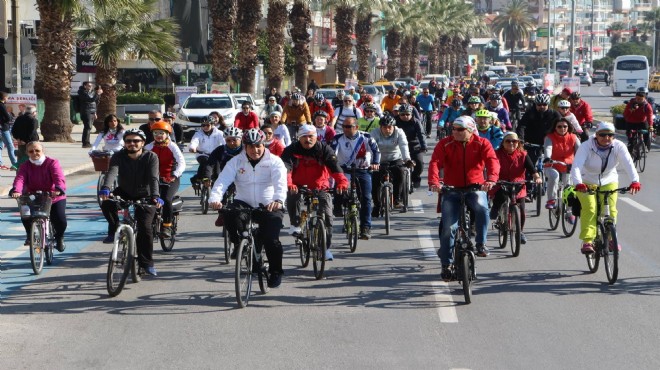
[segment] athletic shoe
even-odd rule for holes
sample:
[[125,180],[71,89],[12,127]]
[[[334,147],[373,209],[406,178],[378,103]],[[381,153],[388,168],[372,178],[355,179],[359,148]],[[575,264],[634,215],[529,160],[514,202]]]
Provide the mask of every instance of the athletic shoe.
[[576,221],[576,217],[572,214],[571,213],[567,213],[565,217],[566,220],[569,224],[574,225]]
[[489,254],[489,249],[482,243],[477,243],[476,246],[477,252],[477,256],[482,257],[487,257]]
[[582,254],[589,254],[594,253],[594,251],[593,244],[591,243],[586,242],[582,244],[581,251]]
[[554,200],[548,200],[545,206],[546,209],[555,209],[556,207],[556,200],[552,199]]
[[281,274],[277,273],[270,273],[267,280],[267,284],[269,288],[278,288],[281,284]]
[[105,244],[112,244],[114,241],[114,236],[112,235],[108,235],[103,239],[102,243]]
[[[613,249],[613,242],[614,241],[610,240],[608,249],[610,250],[608,251],[613,251],[614,247]],[[622,248],[620,244],[618,245],[617,246],[617,250],[620,251],[622,250]]]
[[149,267],[144,268],[144,273],[151,276],[157,276],[157,271],[153,266],[149,266]]
[[520,238],[521,240],[521,244],[526,244],[527,240],[527,239],[524,233],[521,232]]
[[369,240],[371,236],[370,233],[370,228],[368,227],[363,227],[361,231],[360,238],[360,239],[365,240]]
[[57,238],[56,243],[56,249],[60,252],[64,252],[66,246],[64,242],[63,238]]
[[442,280],[446,282],[450,282],[452,280],[453,276],[451,265],[443,265],[442,268],[441,272],[441,276]]
[[333,255],[329,249],[326,249],[325,256],[325,261],[333,261]]
[[294,236],[300,233],[301,231],[301,227],[297,226],[290,226],[289,230],[289,234]]

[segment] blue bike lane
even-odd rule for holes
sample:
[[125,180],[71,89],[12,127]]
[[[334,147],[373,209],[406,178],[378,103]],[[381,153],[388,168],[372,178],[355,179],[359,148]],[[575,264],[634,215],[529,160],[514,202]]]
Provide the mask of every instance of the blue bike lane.
[[[10,212],[4,212],[0,214],[1,233],[0,238],[0,299],[36,280],[54,274],[60,266],[70,265],[69,260],[93,245],[100,245],[101,241],[107,234],[107,222],[103,216],[95,196],[97,183],[96,179],[67,189],[67,205],[66,210],[68,226],[65,234],[66,250],[62,253],[55,251],[52,265],[47,265],[45,261],[41,274],[37,275],[32,271],[28,246],[23,245],[26,235],[17,207],[9,208]],[[186,155],[187,169],[181,178],[179,194],[191,186],[190,177],[196,172],[197,163],[193,156]],[[184,208],[191,206],[196,207],[196,203],[184,202]],[[109,244],[107,250],[111,250]]]

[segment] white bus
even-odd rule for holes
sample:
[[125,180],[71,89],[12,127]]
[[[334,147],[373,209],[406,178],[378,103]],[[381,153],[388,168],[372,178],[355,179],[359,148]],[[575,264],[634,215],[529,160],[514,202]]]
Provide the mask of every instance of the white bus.
[[648,87],[649,75],[649,64],[647,59],[645,56],[637,55],[618,56],[614,62],[613,73],[611,79],[612,92],[614,97],[621,96],[622,93],[630,93],[634,94],[639,87]]

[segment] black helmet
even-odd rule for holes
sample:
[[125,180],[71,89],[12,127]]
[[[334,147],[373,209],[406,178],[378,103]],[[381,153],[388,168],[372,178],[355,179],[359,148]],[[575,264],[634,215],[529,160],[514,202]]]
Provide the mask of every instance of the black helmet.
[[320,116],[326,118],[326,120],[328,116],[327,112],[326,112],[322,110],[319,110],[315,112],[313,116],[313,119]]
[[402,104],[399,109],[399,112],[411,113],[413,112],[413,108],[411,105],[407,104]]
[[528,87],[533,87],[535,84],[533,82],[529,81],[526,83],[527,88]]
[[497,93],[495,93],[490,95],[489,100],[501,100],[501,95]]
[[396,124],[396,119],[390,115],[388,114],[389,115],[385,115],[380,119],[379,124],[381,126],[395,126]]
[[144,132],[138,128],[133,128],[126,130],[124,133],[124,137],[132,135],[136,135],[140,137],[141,137],[142,140],[146,141],[146,136]]
[[581,94],[580,93],[576,91],[577,92],[572,92],[570,96],[570,99],[579,99],[581,98]]
[[550,100],[550,96],[547,94],[538,94],[535,99],[535,104],[538,105],[545,105],[549,104]]
[[637,95],[642,93],[646,95],[650,92],[649,91],[648,88],[645,87],[641,87],[636,90]]
[[451,105],[455,108],[460,108],[462,106],[462,102],[461,100],[456,98],[457,99],[453,99]]
[[519,85],[518,81],[512,81],[511,83],[511,87],[518,87]]

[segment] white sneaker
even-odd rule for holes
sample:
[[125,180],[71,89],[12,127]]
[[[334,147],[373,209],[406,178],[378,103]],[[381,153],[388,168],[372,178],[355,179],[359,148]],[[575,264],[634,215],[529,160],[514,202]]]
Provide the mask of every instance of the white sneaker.
[[299,227],[294,226],[290,226],[289,230],[289,234],[292,235],[293,235],[297,234],[301,232],[301,228]]

